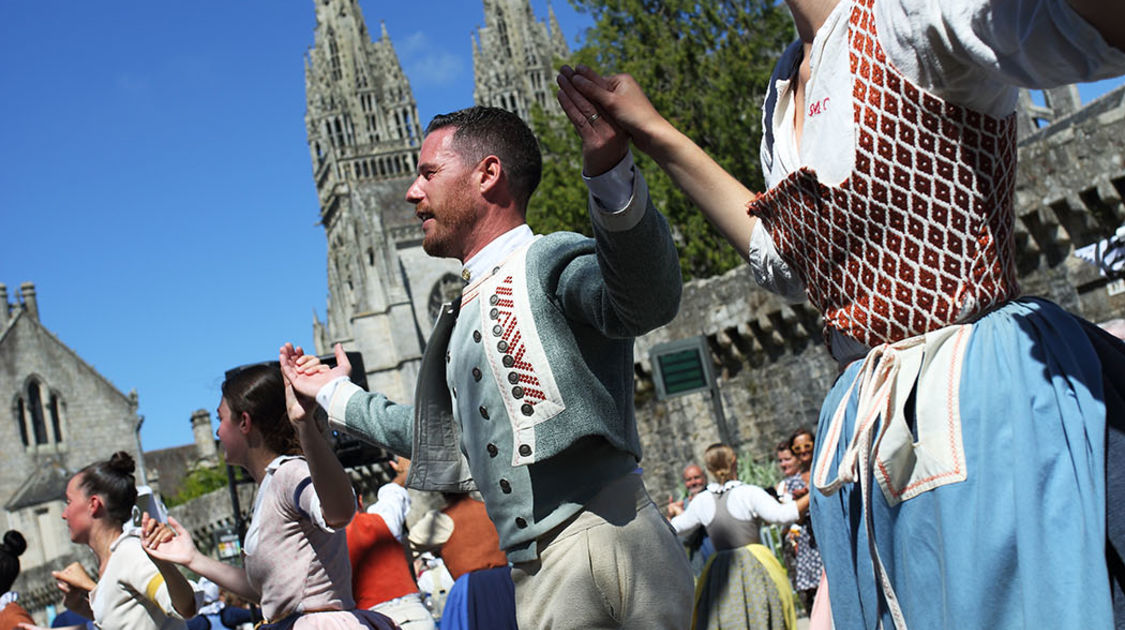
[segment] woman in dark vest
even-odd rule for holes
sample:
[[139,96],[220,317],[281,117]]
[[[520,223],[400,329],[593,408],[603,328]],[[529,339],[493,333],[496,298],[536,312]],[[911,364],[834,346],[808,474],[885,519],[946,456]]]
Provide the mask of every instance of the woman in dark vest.
[[743,627],[778,630],[795,628],[796,618],[793,595],[785,571],[769,549],[760,543],[759,530],[764,523],[784,524],[796,521],[808,508],[808,496],[786,504],[779,503],[760,487],[743,483],[737,479],[737,461],[733,449],[725,444],[715,444],[706,449],[704,463],[715,482],[693,499],[686,510],[675,510],[671,522],[678,535],[704,526],[717,551],[706,565],[697,585],[693,617],[693,628]]

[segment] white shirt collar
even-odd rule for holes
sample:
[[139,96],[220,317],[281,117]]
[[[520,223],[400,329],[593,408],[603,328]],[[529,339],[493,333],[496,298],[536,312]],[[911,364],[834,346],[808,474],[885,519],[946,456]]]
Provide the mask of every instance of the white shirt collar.
[[265,470],[266,475],[272,475],[277,470],[280,465],[289,460],[301,458],[303,456],[297,455],[279,455],[268,464]]
[[739,480],[730,480],[721,485],[713,482],[708,484],[707,490],[715,494],[720,494],[735,487],[743,485],[743,483]]
[[527,224],[521,224],[496,238],[464,263],[462,277],[471,283],[483,278],[492,269],[497,266],[511,253],[534,238],[534,234]]
[[132,521],[130,519],[123,527],[122,533],[111,543],[110,548],[111,552],[115,551],[120,544],[126,539],[130,537],[135,537],[139,538],[139,528],[132,525]]

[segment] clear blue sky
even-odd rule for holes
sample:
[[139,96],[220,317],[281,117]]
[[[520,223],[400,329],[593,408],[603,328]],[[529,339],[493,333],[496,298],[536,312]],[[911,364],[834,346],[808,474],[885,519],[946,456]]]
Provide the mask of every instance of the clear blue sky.
[[[35,282],[42,323],[124,392],[138,390],[146,451],[191,442],[190,415],[197,408],[216,409],[222,373],[234,365],[273,358],[286,339],[311,347],[313,309],[323,318],[327,298],[325,248],[305,135],[304,53],[312,45],[315,19],[313,0],[37,2],[0,3],[0,80],[5,98],[0,99],[0,277],[13,301],[20,282]],[[368,0],[360,3],[372,33],[384,21],[412,86],[423,123],[436,114],[472,105],[473,82],[470,35],[484,20],[480,0],[444,0],[419,3]],[[574,12],[565,0],[552,3],[571,46],[591,20]],[[532,0],[539,18],[547,17],[547,0]]]
[[[142,435],[145,450],[189,443],[191,411],[217,408],[222,373],[229,367],[275,357],[278,346],[287,339],[311,347],[312,310],[323,315],[326,302],[325,239],[321,229],[304,128],[303,54],[313,41],[313,0],[194,0],[190,2],[65,2],[39,0],[0,2],[0,80],[5,98],[0,99],[0,278],[13,296],[24,281],[36,283],[42,323],[124,392],[137,389],[145,422]],[[484,20],[479,0],[433,0],[424,3],[361,1],[371,32],[383,19],[412,85],[422,119],[473,104],[470,32]],[[571,47],[590,21],[561,0],[553,2]],[[537,16],[546,17],[546,0],[532,0]],[[1085,100],[1104,90],[1104,86],[1083,92]]]

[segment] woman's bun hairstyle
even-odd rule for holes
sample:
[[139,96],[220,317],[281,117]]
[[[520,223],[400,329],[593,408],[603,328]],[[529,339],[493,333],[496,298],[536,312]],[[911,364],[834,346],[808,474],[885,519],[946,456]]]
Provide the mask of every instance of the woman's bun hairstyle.
[[23,535],[18,530],[9,530],[3,536],[3,541],[0,545],[0,592],[6,592],[10,590],[13,583],[20,573],[20,564],[18,558],[27,548],[27,544]]
[[106,507],[110,520],[120,525],[130,520],[137,495],[134,476],[135,464],[131,455],[124,451],[117,451],[108,460],[96,462],[84,468],[76,474],[81,478],[79,485],[88,496],[99,495]]

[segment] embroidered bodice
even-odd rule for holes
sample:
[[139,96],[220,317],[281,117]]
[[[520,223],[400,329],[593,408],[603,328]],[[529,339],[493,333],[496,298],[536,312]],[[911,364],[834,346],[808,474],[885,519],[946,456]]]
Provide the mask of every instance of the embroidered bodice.
[[749,206],[749,212],[763,221],[782,259],[799,273],[812,303],[824,314],[826,326],[870,346],[900,340],[973,318],[1018,295],[1013,244],[1013,199],[1016,168],[1016,126],[1014,114],[1001,119],[941,100],[918,87],[891,66],[878,40],[871,0],[860,0],[853,5],[848,28],[855,136],[854,165],[849,176],[836,186],[824,185],[808,167],[794,171]]

